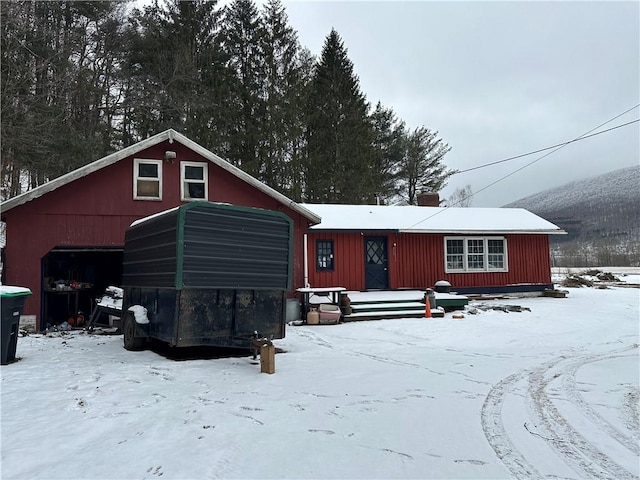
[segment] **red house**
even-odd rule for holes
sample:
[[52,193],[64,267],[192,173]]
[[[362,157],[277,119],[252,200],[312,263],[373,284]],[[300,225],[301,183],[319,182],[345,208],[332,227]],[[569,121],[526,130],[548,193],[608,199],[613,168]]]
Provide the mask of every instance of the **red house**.
[[[282,211],[294,221],[294,237],[301,239],[309,226],[321,221],[317,215],[252,177],[206,149],[173,130],[169,130],[107,156],[0,204],[2,221],[6,223],[6,244],[3,261],[3,283],[28,287],[33,293],[26,302],[23,312],[42,330],[48,323],[58,323],[79,310],[88,315],[91,310],[93,298],[108,286],[121,284],[124,232],[134,220],[194,200],[205,200]],[[304,285],[302,240],[294,244],[293,289]],[[74,289],[57,288],[59,282],[73,283]]]
[[311,226],[307,234],[308,268],[306,275],[309,284],[314,287],[345,286],[348,290],[397,289],[431,289],[438,280],[449,281],[455,291],[460,293],[534,291],[552,289],[549,241],[549,235],[566,233],[557,226],[523,209],[489,208],[444,208],[427,206],[322,205],[302,204],[322,219],[321,223]]
[[[291,297],[299,287],[345,287],[349,290],[406,289],[423,289],[431,287],[439,280],[448,280],[456,291],[463,293],[500,291],[541,290],[552,288],[548,235],[565,233],[558,227],[523,209],[481,208],[444,208],[424,206],[321,205],[297,204],[174,130],[167,131],[112,154],[0,204],[2,222],[6,223],[6,245],[3,251],[3,283],[28,287],[34,293],[27,299],[23,312],[38,329],[63,321],[81,310],[87,316],[92,308],[93,298],[110,285],[121,283],[124,233],[133,221],[193,200],[205,200],[282,211],[294,221],[293,279]],[[72,284],[74,288],[58,288],[63,283]]]

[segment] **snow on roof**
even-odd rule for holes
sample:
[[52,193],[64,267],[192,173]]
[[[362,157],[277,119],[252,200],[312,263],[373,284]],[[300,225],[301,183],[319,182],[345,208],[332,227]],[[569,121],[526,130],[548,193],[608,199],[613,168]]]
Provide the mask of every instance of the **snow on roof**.
[[265,184],[183,135],[172,129],[168,129],[147,139],[113,153],[26,192],[0,203],[0,208],[5,212],[30,201],[69,183],[160,143],[167,141],[171,143],[178,142],[223,169],[295,211],[313,223],[321,221],[317,216],[289,198]]
[[177,210],[180,207],[172,207],[174,208],[167,209],[156,213],[136,220],[130,224],[130,228],[137,225],[148,221],[154,218],[162,216],[167,214],[170,212]]
[[523,233],[546,234],[562,234],[566,233],[556,225],[522,208],[465,208],[443,207],[402,206],[352,205],[322,204],[303,204],[301,205],[322,218],[321,223],[311,227],[311,230],[389,230],[408,233]]

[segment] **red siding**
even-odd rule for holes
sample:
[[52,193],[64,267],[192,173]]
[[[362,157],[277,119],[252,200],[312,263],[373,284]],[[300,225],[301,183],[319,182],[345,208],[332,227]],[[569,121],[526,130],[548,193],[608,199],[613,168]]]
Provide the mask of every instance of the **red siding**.
[[[424,289],[433,286],[437,280],[448,280],[454,287],[467,287],[500,286],[518,284],[551,284],[551,279],[548,235],[506,234],[509,272],[462,273],[450,274],[445,273],[444,256],[444,235],[412,234],[394,234],[375,232],[366,232],[366,236],[386,236],[388,245],[389,285],[391,289],[408,288]],[[351,290],[361,290],[365,289],[364,272],[364,235],[357,233],[308,233],[309,265],[309,282],[313,287],[343,286]],[[334,272],[317,272],[315,268],[315,240],[334,240]]]
[[294,260],[293,289],[303,286],[302,237],[308,226],[305,218],[178,143],[164,142],[137,154],[135,158],[162,159],[165,150],[174,150],[178,158],[172,163],[163,162],[163,192],[161,201],[133,200],[133,157],[129,157],[72,182],[29,202],[3,213],[3,220],[7,222],[6,269],[6,283],[25,286],[31,289],[34,294],[27,299],[23,313],[29,315],[40,315],[41,259],[53,248],[59,246],[118,247],[124,244],[124,232],[134,220],[181,204],[180,195],[180,161],[202,161],[208,163],[209,200],[282,211],[294,220]]

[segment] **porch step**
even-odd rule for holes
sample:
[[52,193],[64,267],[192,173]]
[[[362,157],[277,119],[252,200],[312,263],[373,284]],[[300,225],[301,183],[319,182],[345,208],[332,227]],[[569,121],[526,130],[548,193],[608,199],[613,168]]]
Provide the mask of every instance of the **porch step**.
[[407,302],[398,301],[394,302],[384,302],[351,303],[352,310],[355,312],[362,311],[394,311],[399,310],[403,311],[412,310],[418,310],[424,312],[425,308],[425,304],[421,302]]
[[344,315],[342,320],[346,322],[351,321],[368,320],[392,318],[417,318],[424,317],[425,311],[425,305],[421,301],[425,293],[418,291],[392,292],[388,291],[380,292],[349,292],[350,304],[352,311],[351,315]]
[[[343,315],[343,322],[392,318],[421,318],[425,316],[424,291],[416,290],[400,291],[359,292],[347,291],[351,304],[352,313],[348,315]],[[436,293],[436,305],[448,309],[464,307],[468,302],[468,297]],[[444,316],[441,311],[432,308],[432,317]]]
[[[419,311],[401,310],[395,311],[373,312],[368,311],[366,312],[355,312],[349,315],[343,315],[342,320],[344,322],[355,321],[400,318],[423,318],[425,314],[424,310]],[[432,317],[443,316],[443,312],[432,312]]]

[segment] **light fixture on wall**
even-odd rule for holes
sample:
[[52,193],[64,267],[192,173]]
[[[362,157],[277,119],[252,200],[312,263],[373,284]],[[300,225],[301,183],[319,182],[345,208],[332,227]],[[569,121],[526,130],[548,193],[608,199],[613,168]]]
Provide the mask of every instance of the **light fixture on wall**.
[[173,163],[173,160],[175,160],[177,156],[175,151],[165,151],[164,154],[164,159],[166,162]]

